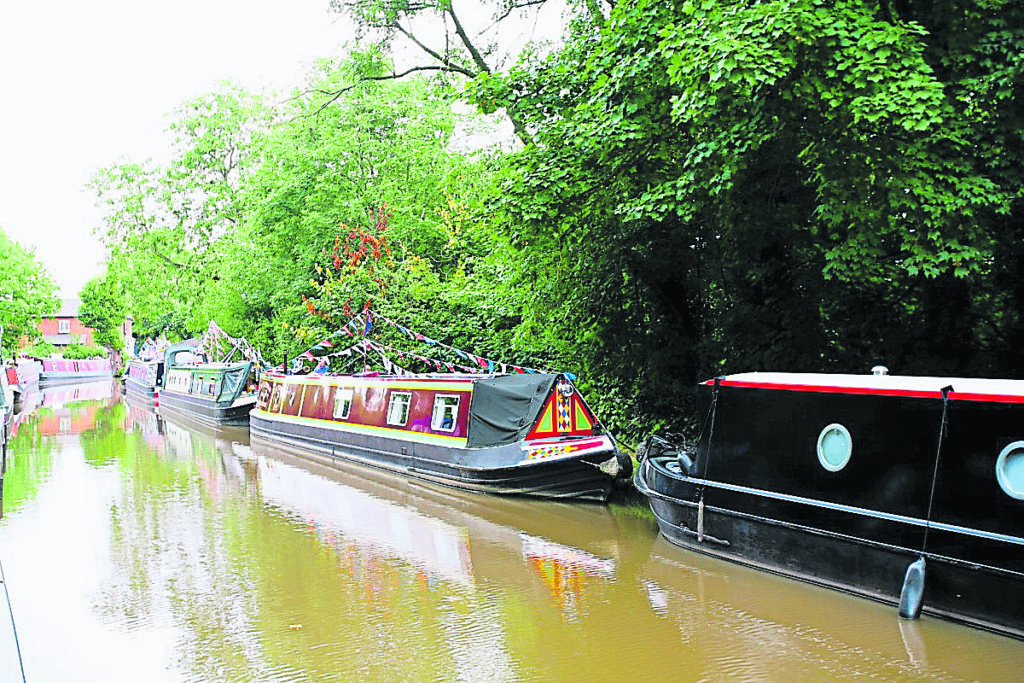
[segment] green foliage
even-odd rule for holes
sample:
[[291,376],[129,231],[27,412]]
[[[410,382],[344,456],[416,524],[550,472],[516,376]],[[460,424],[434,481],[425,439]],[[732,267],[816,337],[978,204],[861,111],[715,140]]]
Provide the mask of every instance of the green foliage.
[[4,356],[14,355],[20,336],[34,339],[39,335],[36,326],[44,315],[53,313],[59,306],[56,287],[51,278],[33,252],[10,240],[4,231],[0,229],[0,280],[0,327],[2,331],[2,352]]
[[84,325],[94,330],[94,339],[99,347],[106,347],[112,349],[121,349],[126,345],[120,330],[127,316],[127,309],[123,294],[115,284],[102,277],[96,277],[86,283],[80,293],[82,304],[79,313],[79,318]]
[[63,351],[61,355],[66,359],[79,359],[102,358],[106,357],[109,353],[108,349],[101,346],[72,343],[67,346]]
[[[1024,374],[1024,224],[1016,218],[1023,208],[1024,5],[1002,0],[942,0],[924,5],[897,0],[642,1],[616,4],[605,19],[594,2],[571,3],[576,14],[560,50],[527,50],[515,65],[501,72],[487,51],[458,35],[451,3],[337,2],[385,40],[337,62],[320,62],[303,92],[272,109],[236,89],[200,98],[179,111],[177,155],[165,169],[124,164],[100,173],[94,185],[107,207],[108,279],[122,284],[138,330],[186,337],[214,318],[233,336],[245,336],[273,360],[302,351],[335,330],[365,305],[445,343],[514,364],[574,371],[595,410],[631,441],[653,428],[689,428],[694,384],[713,375],[742,370],[864,370],[881,361],[900,373],[1004,375]],[[397,81],[385,46],[426,14],[444,15],[455,38],[426,65],[472,78],[463,95],[485,112],[507,111],[526,148],[504,156],[464,156],[452,150],[458,124],[447,85],[415,77]]]
[[97,231],[108,250],[108,277],[123,287],[129,311],[134,317],[138,333],[153,336],[166,332],[173,338],[183,338],[204,330],[208,322],[203,305],[209,285],[220,277],[222,240],[240,225],[242,210],[238,196],[239,180],[253,136],[268,126],[271,114],[256,97],[225,84],[220,90],[181,105],[171,129],[175,136],[175,155],[165,168],[124,163],[99,171],[90,183],[106,213],[103,227]]
[[[477,80],[470,94],[482,107],[505,106],[535,132],[533,144],[506,163],[493,202],[509,246],[521,255],[509,268],[524,311],[519,334],[540,334],[573,359],[621,426],[635,414],[649,424],[687,416],[690,387],[698,380],[732,370],[864,370],[881,359],[903,372],[970,371],[989,374],[1020,333],[1018,286],[991,288],[991,272],[1020,272],[1019,227],[1003,217],[1020,210],[1020,144],[1020,115],[1012,100],[1021,83],[1022,10],[1012,3],[943,2],[924,11],[905,3],[785,1],[751,2],[618,3],[604,29],[578,24],[562,50],[544,58],[528,57],[508,73]],[[1018,359],[1001,371],[1024,370]],[[988,319],[980,307],[1000,309]]]
[[41,358],[47,358],[53,356],[57,351],[56,347],[52,344],[43,339],[39,338],[27,346],[22,350],[25,355]]
[[[405,277],[406,266],[418,260],[447,271],[454,263],[450,235],[440,211],[445,206],[447,190],[476,182],[469,162],[447,148],[457,122],[449,104],[425,80],[385,81],[359,80],[363,69],[370,68],[358,54],[351,62],[322,63],[311,84],[316,92],[345,90],[343,95],[325,107],[321,95],[296,96],[281,114],[281,122],[255,141],[250,151],[254,164],[241,183],[245,220],[222,250],[223,277],[211,287],[210,297],[221,311],[228,310],[223,327],[238,323],[235,329],[273,358],[304,349],[344,318],[344,305],[359,308],[372,296],[377,303],[394,296],[403,301],[407,295],[396,283]],[[371,275],[368,261],[358,273],[342,273],[333,263],[335,245],[358,252],[362,236],[379,231],[381,207],[386,207],[389,253],[375,259]],[[311,316],[302,297],[315,301],[319,312],[331,317]]]

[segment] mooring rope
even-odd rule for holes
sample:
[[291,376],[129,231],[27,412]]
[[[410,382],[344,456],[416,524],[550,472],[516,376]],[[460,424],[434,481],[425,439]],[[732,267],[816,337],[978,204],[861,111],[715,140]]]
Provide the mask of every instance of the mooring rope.
[[707,452],[705,456],[702,479],[706,480],[711,451],[717,408],[721,379],[720,377],[714,380],[712,399],[705,422],[698,437],[698,449],[703,437],[704,428],[708,427]]
[[[721,378],[717,376],[714,381],[712,399],[705,425],[708,429],[707,448],[704,461],[703,473],[701,478],[702,482],[707,481],[707,475],[711,454],[713,435],[716,418]],[[700,544],[704,539],[704,503],[705,487],[703,483],[699,487],[700,493],[698,504],[697,527],[697,539]],[[698,438],[698,451],[704,430],[702,426],[701,434]]]
[[6,578],[3,569],[2,561],[0,563],[0,582],[3,586],[5,597],[7,604],[11,622],[13,636],[18,659],[19,666],[23,683],[25,683],[26,679],[23,664],[22,656],[19,643],[15,621],[8,591]]
[[947,386],[942,389],[943,401],[943,408],[938,439],[938,443],[932,480],[923,539],[921,554],[924,555],[926,548],[932,515],[935,490],[939,468],[942,445],[948,429],[948,415],[949,393],[953,391],[953,386]]

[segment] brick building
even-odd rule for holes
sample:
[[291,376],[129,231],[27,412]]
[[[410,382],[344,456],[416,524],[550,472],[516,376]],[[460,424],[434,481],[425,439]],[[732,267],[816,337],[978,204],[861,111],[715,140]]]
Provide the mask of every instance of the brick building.
[[85,326],[77,317],[82,303],[80,299],[62,299],[60,310],[55,315],[43,318],[37,326],[44,340],[55,346],[60,350],[65,348],[70,344],[75,343],[93,345],[93,329]]

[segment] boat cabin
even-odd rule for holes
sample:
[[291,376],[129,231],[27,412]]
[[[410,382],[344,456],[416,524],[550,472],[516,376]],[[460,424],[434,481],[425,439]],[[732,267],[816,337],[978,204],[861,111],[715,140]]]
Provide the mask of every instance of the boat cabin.
[[570,381],[554,375],[511,376],[435,375],[400,377],[367,375],[326,376],[320,375],[288,376],[267,374],[262,378],[256,408],[266,414],[330,424],[349,430],[387,433],[430,442],[456,444],[470,448],[544,438],[587,437],[595,435],[595,418]]

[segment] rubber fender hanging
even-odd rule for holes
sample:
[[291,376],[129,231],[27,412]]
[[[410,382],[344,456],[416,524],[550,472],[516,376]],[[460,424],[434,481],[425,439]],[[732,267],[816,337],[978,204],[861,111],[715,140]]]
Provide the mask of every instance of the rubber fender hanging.
[[617,478],[624,479],[628,479],[632,476],[633,470],[633,462],[628,454],[621,452],[616,452],[616,458],[618,463],[619,471]]
[[678,462],[682,471],[688,476],[692,476],[695,465],[692,452],[688,450],[680,450],[677,457]]
[[908,566],[902,588],[899,603],[899,617],[906,619],[915,619],[919,618],[923,604],[923,598],[925,586],[926,562],[923,556]]

